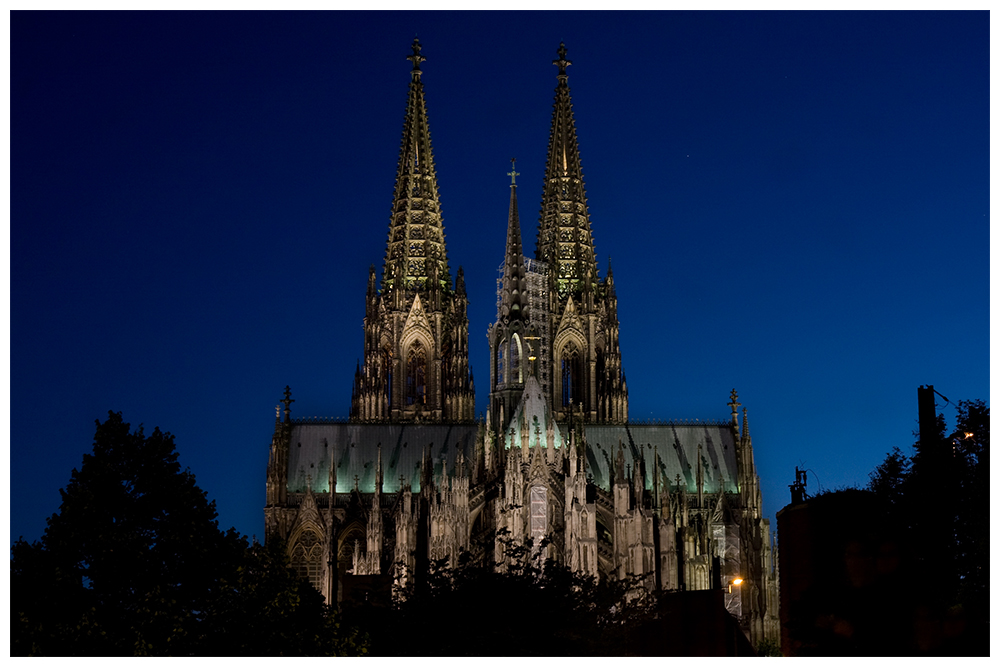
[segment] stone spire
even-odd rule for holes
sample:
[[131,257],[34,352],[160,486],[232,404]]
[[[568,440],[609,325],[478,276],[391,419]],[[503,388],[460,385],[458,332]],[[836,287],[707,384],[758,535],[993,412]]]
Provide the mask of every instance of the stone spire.
[[548,149],[540,223],[535,258],[548,263],[553,284],[561,302],[570,294],[581,290],[588,279],[592,282],[597,280],[597,266],[582,171],[566,69],[571,63],[566,57],[566,47],[561,43],[558,53],[559,59],[552,61],[559,69]]
[[413,63],[399,157],[382,284],[384,294],[390,294],[401,288],[406,291],[428,291],[432,277],[436,275],[441,288],[450,291],[451,279],[447,258],[438,187],[433,157],[420,64],[426,59],[420,54],[421,46],[416,38],[412,45],[412,53],[408,58]]
[[526,303],[524,297],[527,288],[518,213],[516,176],[520,175],[513,169],[517,160],[511,159],[512,171],[507,174],[511,177],[511,189],[504,271],[502,282],[502,293],[498,316],[499,320],[507,319],[512,320],[521,319]]
[[451,421],[471,422],[474,417],[474,389],[468,358],[468,300],[460,268],[454,289],[447,259],[437,180],[433,157],[422,79],[420,44],[414,39],[410,59],[412,68],[380,291],[375,289],[374,272],[370,270],[364,327],[364,358],[356,375],[351,404],[351,420],[364,422]]

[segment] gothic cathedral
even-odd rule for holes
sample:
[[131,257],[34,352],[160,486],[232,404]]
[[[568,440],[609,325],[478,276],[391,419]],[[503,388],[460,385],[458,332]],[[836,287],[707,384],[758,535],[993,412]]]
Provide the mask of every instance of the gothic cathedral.
[[649,590],[702,590],[723,583],[727,609],[740,621],[753,643],[777,636],[777,588],[768,520],[764,519],[747,415],[732,391],[727,418],[714,422],[637,423],[628,421],[628,393],[619,346],[619,327],[614,276],[599,277],[568,82],[566,48],[560,44],[556,87],[535,255],[524,255],[518,211],[516,172],[512,168],[506,244],[498,281],[497,318],[487,332],[490,348],[489,407],[483,422],[474,420],[475,392],[469,364],[467,296],[461,267],[451,280],[422,78],[420,44],[414,39],[411,74],[386,252],[380,281],[372,264],[365,300],[364,355],[355,374],[349,421],[291,418],[291,392],[286,386],[283,412],[276,417],[267,472],[265,535],[286,540],[292,564],[335,604],[356,581],[406,584],[434,559],[455,563],[463,551],[503,569],[510,545],[542,545],[537,554],[599,578],[639,575]]

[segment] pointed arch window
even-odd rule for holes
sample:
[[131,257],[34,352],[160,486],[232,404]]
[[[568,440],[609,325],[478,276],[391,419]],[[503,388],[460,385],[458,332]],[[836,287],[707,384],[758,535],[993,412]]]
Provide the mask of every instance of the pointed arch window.
[[322,582],[322,558],[323,546],[316,531],[306,529],[301,534],[292,550],[290,560],[292,568],[304,579],[314,586],[317,590],[321,590]]
[[497,366],[497,384],[500,385],[504,384],[505,380],[505,373],[504,360],[507,343],[506,338],[500,342],[496,352],[497,356],[496,362]]
[[510,354],[510,382],[523,383],[522,352],[521,339],[516,333],[511,337]]
[[596,378],[598,390],[603,392],[608,389],[607,365],[606,360],[606,356],[603,348],[598,347],[596,351]]
[[426,352],[421,343],[417,340],[410,349],[407,358],[406,389],[406,405],[424,404],[426,396]]
[[393,360],[392,350],[386,347],[381,350],[380,357],[383,386],[383,390],[388,401],[392,401]]
[[561,363],[562,385],[562,406],[567,407],[572,403],[581,403],[583,396],[583,379],[581,355],[575,345],[571,343],[564,348]]

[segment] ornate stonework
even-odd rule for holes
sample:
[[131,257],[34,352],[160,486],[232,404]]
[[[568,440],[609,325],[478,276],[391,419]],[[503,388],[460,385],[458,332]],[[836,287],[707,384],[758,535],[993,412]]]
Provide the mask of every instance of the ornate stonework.
[[730,418],[716,422],[629,423],[627,386],[622,371],[615,286],[610,267],[606,279],[598,276],[568,86],[566,50],[560,46],[556,93],[536,253],[532,259],[523,255],[513,168],[506,248],[498,286],[498,318],[490,328],[490,406],[483,423],[473,421],[474,391],[468,364],[467,303],[461,268],[451,288],[420,69],[424,59],[415,40],[411,57],[413,65],[389,236],[380,285],[373,265],[369,275],[364,326],[364,360],[356,372],[350,420],[292,420],[290,391],[286,386],[284,414],[276,417],[267,475],[266,534],[286,540],[293,565],[335,604],[353,580],[407,586],[424,576],[431,560],[456,564],[461,553],[504,570],[510,548],[529,546],[535,554],[599,578],[639,577],[648,590],[697,590],[722,586],[728,610],[739,619],[753,642],[777,637],[776,580],[768,521],[764,517],[745,407],[740,426],[736,391],[729,398]]

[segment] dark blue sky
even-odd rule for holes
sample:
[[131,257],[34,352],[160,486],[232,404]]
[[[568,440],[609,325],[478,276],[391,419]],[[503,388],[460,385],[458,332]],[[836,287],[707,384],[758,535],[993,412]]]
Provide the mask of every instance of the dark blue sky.
[[918,384],[932,384],[952,400],[989,397],[989,17],[987,12],[631,13],[40,13],[12,12],[10,21],[11,537],[38,538],[107,410],[122,411],[127,421],[174,432],[182,460],[217,505],[222,526],[261,536],[266,463],[276,404],[286,383],[293,387],[293,415],[347,416],[355,362],[361,356],[366,269],[384,254],[410,65],[405,59],[415,33],[424,44],[424,78],[452,272],[464,265],[470,299],[470,338],[479,412],[488,402],[487,326],[495,317],[495,279],[504,253],[510,158],[518,157],[522,230],[528,249],[534,246],[560,39],[564,40],[600,272],[611,256],[618,291],[622,355],[633,419],[726,419],[729,391],[735,386],[748,410],[767,514],[784,507],[796,465],[812,470],[810,491],[862,483],[892,447],[912,445]]

